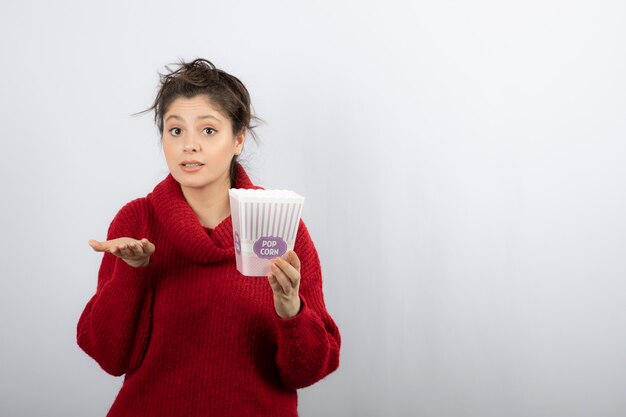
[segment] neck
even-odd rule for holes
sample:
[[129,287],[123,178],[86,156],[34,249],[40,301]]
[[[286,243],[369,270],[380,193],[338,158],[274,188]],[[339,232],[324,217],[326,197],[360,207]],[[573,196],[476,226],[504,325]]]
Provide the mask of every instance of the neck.
[[186,200],[198,218],[202,226],[213,229],[223,220],[230,215],[230,205],[229,198],[230,178],[227,176],[225,181],[220,181],[219,183],[215,183],[203,188],[197,188],[181,186],[182,192]]

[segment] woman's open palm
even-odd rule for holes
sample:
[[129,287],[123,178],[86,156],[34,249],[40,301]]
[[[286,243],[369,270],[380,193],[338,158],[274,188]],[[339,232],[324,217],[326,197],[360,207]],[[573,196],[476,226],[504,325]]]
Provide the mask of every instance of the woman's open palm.
[[149,263],[150,257],[155,251],[155,245],[150,242],[146,239],[137,240],[132,238],[124,237],[102,242],[91,240],[87,243],[97,252],[108,252],[118,257],[124,261],[129,265],[135,267],[139,267],[147,265]]

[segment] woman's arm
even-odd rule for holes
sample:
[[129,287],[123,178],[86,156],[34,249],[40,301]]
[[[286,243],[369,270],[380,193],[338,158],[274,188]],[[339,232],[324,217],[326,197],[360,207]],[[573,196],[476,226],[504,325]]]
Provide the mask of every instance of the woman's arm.
[[278,326],[278,348],[276,360],[280,376],[286,387],[293,389],[303,388],[312,384],[323,378],[339,367],[339,354],[341,341],[339,331],[333,320],[326,309],[323,297],[321,269],[317,252],[306,227],[301,220],[299,226],[298,233],[294,249],[300,261],[300,285],[299,292],[301,304],[299,313],[294,317],[287,319],[283,319],[277,316]]
[[[136,368],[143,358],[150,334],[150,315],[152,307],[153,291],[151,283],[154,273],[154,262],[150,262],[147,266],[137,267],[130,266],[123,260],[109,252],[105,252],[100,266],[96,293],[87,304],[79,320],[77,328],[77,342],[84,351],[98,362],[106,372],[118,376]],[[107,241],[123,236],[133,236],[137,233],[142,233],[141,216],[137,216],[141,201],[137,200],[123,207],[112,222],[107,235]]]

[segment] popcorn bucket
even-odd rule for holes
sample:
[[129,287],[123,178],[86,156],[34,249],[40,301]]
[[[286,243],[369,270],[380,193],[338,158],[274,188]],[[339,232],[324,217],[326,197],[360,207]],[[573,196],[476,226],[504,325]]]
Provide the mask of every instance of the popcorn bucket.
[[281,190],[238,189],[230,189],[229,193],[237,270],[244,276],[267,276],[270,271],[271,261],[278,257],[286,258],[287,251],[293,250],[303,204],[305,198],[292,191]]

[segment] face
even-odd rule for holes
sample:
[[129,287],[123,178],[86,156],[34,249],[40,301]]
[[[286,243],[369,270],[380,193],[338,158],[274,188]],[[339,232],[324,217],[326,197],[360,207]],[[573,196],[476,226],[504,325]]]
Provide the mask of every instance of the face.
[[207,190],[224,185],[230,189],[230,175],[229,170],[231,161],[234,155],[240,154],[245,140],[245,129],[240,135],[233,135],[231,120],[219,111],[203,94],[190,98],[179,97],[172,102],[163,117],[164,128],[162,138],[163,149],[169,170],[172,175],[181,185],[182,189],[203,189]]

